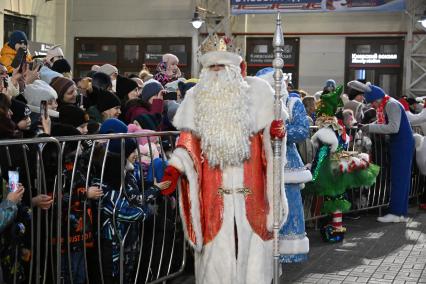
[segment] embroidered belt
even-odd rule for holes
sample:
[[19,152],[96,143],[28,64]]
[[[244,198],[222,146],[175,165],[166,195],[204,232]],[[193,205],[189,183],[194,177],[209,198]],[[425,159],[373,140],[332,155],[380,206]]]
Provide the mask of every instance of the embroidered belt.
[[242,188],[231,189],[219,188],[218,190],[218,194],[219,194],[223,197],[224,194],[232,194],[233,192],[237,193],[241,193],[246,197],[247,195],[252,193],[252,191],[248,188],[244,187]]

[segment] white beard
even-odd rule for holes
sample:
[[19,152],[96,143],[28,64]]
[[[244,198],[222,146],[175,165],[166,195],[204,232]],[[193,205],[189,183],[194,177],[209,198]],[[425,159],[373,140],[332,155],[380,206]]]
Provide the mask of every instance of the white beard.
[[250,100],[248,94],[249,87],[240,74],[240,68],[235,66],[226,66],[225,69],[217,72],[204,68],[201,73],[199,82],[194,88],[195,110],[194,118],[195,124],[195,129],[201,140],[201,146],[203,153],[207,156],[210,167],[220,166],[223,169],[228,166],[240,166],[245,160],[250,158],[250,136],[252,120],[249,114],[249,108]]

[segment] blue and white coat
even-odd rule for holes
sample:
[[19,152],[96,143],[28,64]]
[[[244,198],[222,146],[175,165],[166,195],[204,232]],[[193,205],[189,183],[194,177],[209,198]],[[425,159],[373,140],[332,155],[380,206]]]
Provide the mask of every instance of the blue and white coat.
[[[311,181],[312,177],[311,173],[304,165],[296,146],[296,144],[305,141],[309,136],[309,123],[305,108],[298,94],[294,93],[288,94],[286,87],[286,81],[283,80],[282,89],[282,106],[288,112],[289,116],[285,122],[287,135],[286,152],[286,162],[281,170],[284,177],[284,188],[288,201],[288,216],[286,221],[280,229],[280,262],[287,263],[301,262],[307,259],[307,254],[309,251],[309,240],[306,236],[305,228],[303,203],[300,190],[304,187],[304,183]],[[276,84],[273,77],[274,69],[269,67],[258,71],[256,76],[266,80],[272,87]]]
[[311,181],[312,177],[311,173],[304,165],[296,146],[296,143],[302,142],[309,137],[309,124],[304,106],[298,94],[294,93],[290,93],[290,95],[283,97],[283,103],[288,108],[289,117],[286,121],[287,141],[287,149],[286,156],[287,162],[284,167],[285,185],[284,189],[287,195],[289,207],[289,214],[286,222],[280,230],[280,261],[284,263],[289,263],[300,262],[306,260],[309,249],[309,240],[306,235],[305,228],[303,204],[300,190],[303,188],[304,183]]

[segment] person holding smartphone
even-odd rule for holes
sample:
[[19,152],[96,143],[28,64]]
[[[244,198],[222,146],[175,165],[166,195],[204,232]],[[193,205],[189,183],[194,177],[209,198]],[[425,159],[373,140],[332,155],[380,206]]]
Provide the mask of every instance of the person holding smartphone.
[[136,117],[139,117],[140,115],[147,114],[154,115],[159,125],[161,121],[164,105],[163,96],[165,93],[163,86],[157,80],[152,80],[146,83],[141,94],[141,98],[130,100],[126,103],[125,112],[125,121],[129,123],[133,123]]
[[[9,36],[9,40],[4,45],[0,53],[1,55],[0,60],[0,64],[4,65],[7,69],[7,73],[11,74],[15,68],[17,68],[23,62],[31,62],[31,56],[27,49],[28,43],[27,35],[22,31],[16,30]],[[23,57],[16,61],[15,58],[18,54]],[[15,67],[11,66],[15,64]]]

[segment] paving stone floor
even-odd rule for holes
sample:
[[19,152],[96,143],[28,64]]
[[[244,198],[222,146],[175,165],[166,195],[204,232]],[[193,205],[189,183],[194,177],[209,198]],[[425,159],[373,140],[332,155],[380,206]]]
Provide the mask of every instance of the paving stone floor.
[[[376,221],[377,213],[363,213],[358,220],[345,219],[348,230],[344,242],[337,244],[329,244],[322,242],[318,231],[308,229],[308,235],[311,247],[308,261],[302,264],[288,264],[283,266],[283,273],[280,283],[317,283],[321,284],[334,283],[426,283],[426,212],[411,208],[409,223],[387,224],[381,224]],[[176,283],[190,284],[195,283],[193,275],[187,273],[168,283],[178,284]]]

